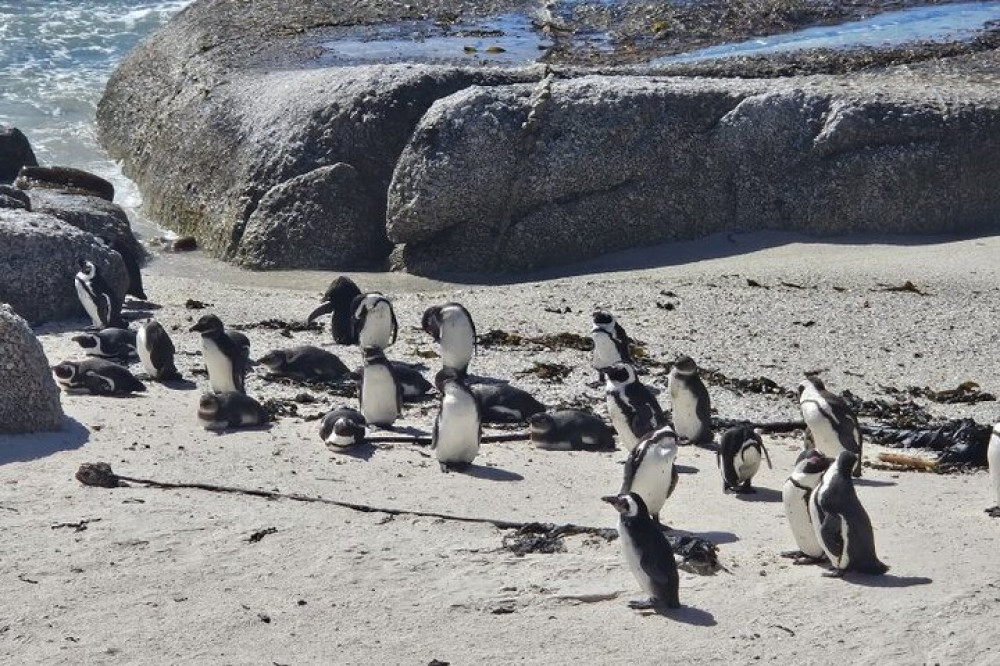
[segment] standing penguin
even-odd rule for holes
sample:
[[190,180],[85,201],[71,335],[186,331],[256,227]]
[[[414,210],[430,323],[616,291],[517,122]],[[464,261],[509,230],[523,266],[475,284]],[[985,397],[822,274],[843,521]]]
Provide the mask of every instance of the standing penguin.
[[464,377],[470,362],[476,351],[476,330],[470,314],[465,307],[458,303],[451,302],[443,305],[430,307],[424,313],[422,319],[422,327],[440,346],[443,367],[457,369]]
[[111,327],[75,336],[71,339],[81,346],[87,355],[108,358],[126,359],[136,352],[136,332],[129,329]]
[[155,320],[151,320],[139,326],[136,336],[136,349],[142,365],[151,379],[160,381],[181,379],[181,376],[174,363],[175,348],[172,341],[163,326]]
[[681,356],[675,362],[669,374],[668,387],[671,399],[671,409],[675,428],[681,440],[691,444],[707,444],[712,441],[710,396],[698,373],[698,368],[694,360],[688,356]]
[[109,327],[126,328],[120,317],[122,303],[116,296],[110,287],[100,275],[94,263],[90,261],[81,259],[79,262],[80,270],[75,277],[75,285],[78,298],[91,319],[94,329],[101,330]]
[[645,437],[629,455],[624,465],[624,480],[619,494],[637,493],[642,498],[652,518],[657,524],[661,523],[659,514],[667,498],[672,495],[678,480],[678,473],[674,464],[678,449],[678,443],[676,433],[670,425],[661,427]]
[[791,475],[785,483],[782,490],[782,496],[785,512],[798,550],[781,552],[782,557],[794,558],[794,564],[812,564],[825,560],[824,550],[818,538],[810,516],[809,503],[810,497],[833,461],[814,449],[802,451]]
[[650,517],[642,498],[636,493],[603,496],[602,500],[612,505],[620,514],[618,529],[624,558],[630,570],[640,585],[650,596],[649,601],[633,601],[628,603],[632,609],[667,608],[679,608],[679,575],[672,548],[663,533]]
[[366,435],[366,419],[359,411],[346,406],[342,406],[333,409],[323,417],[320,427],[320,437],[330,451],[339,451],[363,443]]
[[759,468],[763,454],[767,459],[769,468],[771,463],[768,453],[759,434],[750,425],[740,425],[729,429],[722,436],[717,454],[717,462],[722,472],[724,492],[730,490],[739,493],[751,493],[755,492],[750,482]]
[[402,390],[393,368],[379,347],[364,349],[364,365],[361,372],[359,396],[360,400],[360,410],[369,424],[384,427],[391,426],[400,415],[402,407]]
[[641,439],[668,420],[656,399],[646,386],[639,381],[633,367],[626,363],[618,362],[604,369],[606,381],[606,401],[610,418],[622,445],[628,451],[633,450]]
[[986,510],[991,517],[1000,518],[1000,423],[993,426],[993,428],[987,452],[989,471],[993,486],[994,498],[996,505]]
[[824,576],[842,576],[847,570],[876,575],[884,574],[889,568],[877,558],[872,526],[868,515],[858,498],[853,484],[852,473],[858,461],[857,454],[843,450],[823,475],[820,482],[809,498],[810,515],[817,538],[834,568]]
[[348,345],[357,342],[354,336],[352,318],[352,304],[355,298],[361,295],[361,291],[351,279],[345,276],[339,276],[328,287],[319,306],[311,312],[307,319],[309,323],[321,315],[332,313],[330,328],[334,340],[337,344]]
[[352,303],[352,328],[355,340],[362,349],[376,348],[385,349],[396,342],[398,326],[391,301],[382,294],[377,292],[356,296]]
[[432,439],[432,444],[442,471],[461,470],[468,468],[478,453],[481,440],[481,421],[478,400],[465,384],[461,373],[455,368],[444,368],[436,376],[435,383],[441,396],[440,408],[434,424]]
[[623,328],[611,313],[599,310],[592,314],[593,326],[591,334],[594,345],[592,356],[592,367],[600,371],[616,363],[633,363],[629,347],[630,340]]
[[248,350],[225,331],[223,322],[214,313],[202,317],[189,331],[201,333],[203,354],[212,390],[217,393],[236,392],[245,393],[245,378],[248,368]]
[[836,459],[841,452],[846,451],[855,454],[856,466],[853,472],[855,477],[861,477],[862,438],[856,415],[843,398],[827,391],[821,379],[815,376],[808,376],[798,387],[800,408],[815,447],[826,456]]

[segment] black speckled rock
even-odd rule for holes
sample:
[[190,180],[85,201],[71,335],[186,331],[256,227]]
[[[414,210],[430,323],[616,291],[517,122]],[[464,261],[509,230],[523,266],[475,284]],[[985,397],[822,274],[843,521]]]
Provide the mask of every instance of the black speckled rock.
[[9,305],[0,303],[0,433],[23,433],[58,430],[62,427],[63,413],[60,401],[60,392],[54,381],[43,348],[23,318],[15,314]]

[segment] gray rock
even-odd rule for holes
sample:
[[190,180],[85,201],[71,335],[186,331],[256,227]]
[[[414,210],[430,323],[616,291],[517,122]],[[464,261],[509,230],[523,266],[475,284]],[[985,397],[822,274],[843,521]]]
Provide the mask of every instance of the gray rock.
[[0,183],[12,183],[23,166],[37,166],[37,161],[27,137],[17,128],[0,126]]
[[889,233],[966,231],[996,224],[1000,209],[1000,141],[1000,98],[987,91],[972,105],[967,91],[951,95],[893,83],[890,76],[878,97],[843,80],[744,81],[623,77],[585,77],[574,80],[465,90],[436,103],[425,115],[400,159],[390,188],[387,217],[390,240],[406,244],[396,259],[411,272],[507,272],[568,263],[618,249],[702,236],[716,232],[769,228],[829,234],[862,231]]
[[43,348],[23,318],[14,313],[9,305],[0,303],[0,433],[10,434],[57,430],[62,427],[63,413],[60,401],[60,392],[54,381]]
[[44,188],[34,188],[30,190],[31,210],[52,215],[71,225],[101,238],[113,249],[121,254],[129,273],[129,294],[145,300],[140,269],[146,259],[146,252],[133,233],[126,212],[118,205],[99,197],[83,194],[75,194]]
[[110,182],[94,174],[80,169],[59,166],[51,167],[25,166],[19,171],[15,183],[20,189],[45,188],[64,191],[71,193],[90,195],[102,198],[110,202],[114,200],[114,187]]
[[264,196],[249,219],[236,256],[237,263],[252,269],[332,269],[343,270],[369,267],[385,257],[391,249],[382,226],[371,223],[372,217],[381,217],[381,210],[371,210],[373,197],[367,192],[355,169],[349,165],[340,163],[333,166],[319,168],[275,186]]
[[94,236],[46,214],[16,210],[0,209],[0,302],[8,302],[18,314],[34,325],[47,321],[87,316],[76,294],[74,279],[80,258],[88,258],[93,262],[120,299],[124,296],[128,282],[126,268],[120,255],[101,244]]
[[[340,228],[350,228],[353,238],[374,237],[383,257],[388,254],[384,217],[387,188],[397,159],[419,119],[435,100],[474,84],[490,85],[538,79],[538,71],[400,64],[357,66],[325,66],[317,57],[325,40],[312,26],[386,21],[394,12],[419,16],[423,11],[375,2],[343,3],[317,2],[288,3],[269,0],[241,3],[197,1],[129,55],[112,76],[97,110],[99,137],[112,156],[122,160],[124,172],[138,184],[149,216],[179,233],[197,237],[199,246],[213,255],[259,267],[284,265],[290,261],[304,265],[326,265],[333,259],[323,238],[310,238],[289,257],[283,248],[261,245],[265,224],[252,217],[266,195],[287,201],[288,188],[301,188],[303,182],[289,182],[340,162],[354,167],[360,187],[337,187],[338,199],[314,186],[300,189],[315,201],[298,201],[302,210],[319,211],[342,206]],[[368,254],[356,257],[354,264],[368,262]]]

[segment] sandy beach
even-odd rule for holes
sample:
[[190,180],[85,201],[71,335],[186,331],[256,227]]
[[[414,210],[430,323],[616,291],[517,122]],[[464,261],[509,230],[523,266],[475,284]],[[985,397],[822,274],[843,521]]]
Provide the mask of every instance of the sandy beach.
[[[228,324],[247,325],[254,359],[282,345],[322,344],[356,367],[359,350],[333,346],[328,331],[282,332],[251,326],[270,318],[303,321],[335,273],[248,273],[196,255],[157,255],[144,272],[152,308],[125,310],[134,317],[156,316],[178,346],[178,368],[193,384],[184,391],[149,382],[146,394],[124,399],[64,394],[68,428],[63,433],[6,438],[0,452],[0,511],[5,529],[0,573],[6,590],[0,621],[0,662],[12,664],[559,664],[769,663],[990,664],[1000,662],[1000,522],[982,513],[992,503],[986,472],[946,475],[866,469],[857,491],[872,518],[879,555],[892,569],[885,577],[823,578],[819,567],[795,567],[778,553],[794,546],[779,496],[803,437],[765,437],[775,468],[760,470],[755,496],[725,496],[712,452],[683,446],[677,460],[686,470],[663,512],[664,522],[717,543],[723,570],[710,577],[681,572],[681,609],[667,616],[637,614],[625,602],[643,596],[622,560],[619,544],[591,536],[568,536],[564,553],[517,556],[501,548],[504,531],[493,527],[195,490],[83,487],[72,477],[80,463],[106,461],[120,474],[168,482],[199,482],[317,496],[387,507],[482,517],[613,527],[617,515],[598,498],[620,486],[624,452],[544,452],[525,442],[485,444],[470,474],[442,474],[427,447],[396,443],[338,455],[322,446],[313,416],[347,400],[317,389],[264,381],[260,366],[248,380],[248,392],[259,399],[291,399],[305,391],[316,399],[264,430],[208,434],[196,422],[198,396],[208,385],[199,354],[200,338],[187,330],[200,315],[214,311]],[[363,290],[384,290],[394,301],[401,334],[389,357],[427,364],[428,378],[437,370],[431,339],[419,329],[420,314],[431,304],[457,299],[470,309],[480,334],[496,329],[528,335],[569,332],[587,336],[594,308],[611,309],[652,358],[668,361],[684,353],[732,378],[766,377],[792,390],[806,371],[819,371],[831,390],[885,398],[887,386],[949,388],[973,379],[986,391],[1000,392],[997,326],[1000,309],[1000,237],[953,239],[857,237],[817,239],[759,232],[627,252],[509,284],[449,284],[398,274],[354,274]],[[586,386],[596,378],[585,352],[524,347],[481,347],[470,369],[473,375],[511,380],[550,405],[590,405],[603,416],[603,389]],[[798,419],[793,398],[708,387],[719,418]],[[84,320],[45,325],[37,331],[51,363],[83,356],[71,339]],[[920,400],[934,416],[993,422],[1000,418],[997,402],[947,406]],[[429,432],[437,405],[433,400],[407,406],[403,425]],[[572,367],[563,382],[546,381],[529,371],[538,360]],[[655,367],[644,378],[667,405],[666,377]],[[909,280],[924,294],[886,291]],[[189,298],[209,304],[205,310],[186,309]],[[873,461],[880,447],[868,446],[864,458]]]

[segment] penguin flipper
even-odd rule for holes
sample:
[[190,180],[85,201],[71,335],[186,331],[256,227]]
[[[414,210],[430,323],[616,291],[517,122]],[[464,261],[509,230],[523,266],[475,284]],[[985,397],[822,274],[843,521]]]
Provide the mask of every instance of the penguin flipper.
[[435,418],[432,430],[431,448],[436,450],[439,436],[440,412],[436,418]]
[[841,531],[842,518],[837,514],[826,513],[822,520],[819,530],[822,543],[833,557],[832,559],[838,561],[842,558],[844,549],[844,543]]
[[669,498],[673,493],[677,485],[679,478],[679,473],[677,469],[676,465],[672,465],[671,479],[670,484],[668,488],[666,497]]

